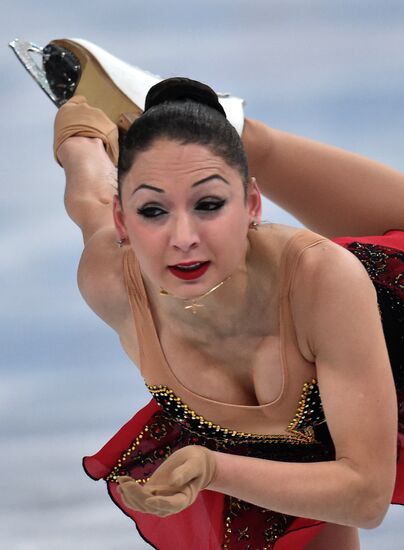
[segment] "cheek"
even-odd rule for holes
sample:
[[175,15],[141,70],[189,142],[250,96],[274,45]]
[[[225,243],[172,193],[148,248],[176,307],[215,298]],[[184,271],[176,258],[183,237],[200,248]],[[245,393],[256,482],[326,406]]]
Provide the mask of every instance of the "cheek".
[[236,263],[238,263],[245,252],[247,244],[248,224],[249,222],[248,213],[238,210],[232,213],[232,216],[224,218],[220,224],[213,228],[212,241],[216,247],[221,249],[222,258],[228,258]]
[[231,236],[233,236],[233,240],[242,239],[246,238],[248,231],[249,217],[247,209],[235,208],[227,218],[223,222],[223,231],[224,231]]
[[162,257],[162,252],[165,248],[160,233],[144,224],[140,223],[135,223],[128,226],[128,234],[131,247],[142,266],[145,270],[149,271],[153,269],[153,265]]

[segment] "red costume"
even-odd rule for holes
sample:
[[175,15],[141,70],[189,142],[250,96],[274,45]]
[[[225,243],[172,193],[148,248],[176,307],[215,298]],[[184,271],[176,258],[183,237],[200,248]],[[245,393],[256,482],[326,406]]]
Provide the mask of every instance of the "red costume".
[[[141,410],[95,455],[84,459],[84,467],[89,476],[95,479],[103,478],[107,481],[109,494],[122,511],[134,520],[142,537],[158,550],[218,550],[222,548],[234,550],[260,549],[291,550],[303,550],[325,524],[324,522],[294,517],[264,509],[228,496],[208,490],[203,490],[191,506],[179,513],[163,518],[134,511],[125,507],[118,492],[115,480],[118,475],[129,475],[140,481],[145,481],[172,452],[187,445],[197,444],[218,451],[289,462],[313,462],[334,460],[335,450],[326,422],[317,383],[314,378],[305,383],[295,417],[288,426],[287,435],[267,435],[241,432],[226,428],[200,416],[185,403],[166,385],[147,385],[153,396],[148,405]],[[333,240],[355,255],[365,267],[376,289],[382,320],[396,387],[399,407],[399,421],[396,484],[392,503],[404,504],[404,231],[390,231],[379,237],[341,237]],[[126,264],[128,290],[135,309],[145,307],[145,293],[133,257]],[[288,262],[292,262],[300,245],[290,247]],[[137,322],[137,331],[141,348],[143,329]],[[307,234],[316,235],[305,230],[298,233],[307,241]]]

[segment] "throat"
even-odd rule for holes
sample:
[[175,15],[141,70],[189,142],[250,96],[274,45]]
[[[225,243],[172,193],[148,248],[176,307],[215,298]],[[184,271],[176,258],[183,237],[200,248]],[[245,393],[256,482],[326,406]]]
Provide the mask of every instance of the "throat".
[[169,291],[161,288],[158,296],[154,296],[154,306],[162,321],[170,323],[180,328],[181,333],[198,330],[203,333],[213,331],[217,334],[234,332],[242,319],[251,302],[251,287],[246,267],[244,266],[206,290],[201,294],[188,298],[182,298],[174,295]]
[[203,299],[210,295],[217,290],[229,280],[231,275],[224,280],[214,286],[202,295],[190,300],[185,300],[184,310],[189,310],[195,315],[199,311],[197,310],[206,306],[202,303],[201,303]]
[[[200,302],[196,299],[185,302],[178,308],[168,313],[168,317],[162,322],[162,326],[170,326],[170,332],[175,331],[177,338],[182,338],[197,347],[216,351],[222,347],[228,349],[235,346],[239,347],[240,341],[250,337],[259,339],[267,334],[267,325],[265,318],[270,310],[267,299],[265,300],[249,287],[234,295],[231,288],[226,289],[224,285]],[[220,294],[219,299],[215,299],[216,293]],[[173,317],[175,317],[175,323],[173,323]]]

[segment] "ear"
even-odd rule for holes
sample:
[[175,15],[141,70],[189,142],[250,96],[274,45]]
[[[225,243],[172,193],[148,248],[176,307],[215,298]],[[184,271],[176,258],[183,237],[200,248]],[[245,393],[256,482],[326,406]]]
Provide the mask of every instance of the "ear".
[[127,239],[127,230],[126,230],[124,214],[118,195],[113,196],[113,217],[118,239]]
[[248,182],[247,189],[247,198],[249,214],[252,221],[261,222],[262,207],[261,194],[256,180],[254,177],[250,177]]

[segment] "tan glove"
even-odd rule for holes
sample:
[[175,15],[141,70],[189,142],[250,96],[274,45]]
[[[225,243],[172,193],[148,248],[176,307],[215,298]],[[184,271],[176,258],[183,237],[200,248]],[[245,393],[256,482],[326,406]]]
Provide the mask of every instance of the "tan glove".
[[147,483],[143,486],[134,481],[132,477],[124,476],[118,477],[119,491],[126,506],[139,511],[149,513],[163,517],[180,512],[192,504],[197,497],[199,492],[208,486],[214,478],[216,466],[214,453],[204,447],[192,445],[176,451],[156,470]]
[[85,137],[100,138],[103,142],[107,153],[115,167],[118,162],[119,151],[117,126],[107,117],[103,111],[97,108],[91,107],[83,96],[74,96],[59,109],[55,119],[54,130],[54,153],[55,159],[59,162],[57,158],[57,150],[64,141],[70,137],[77,136]]

